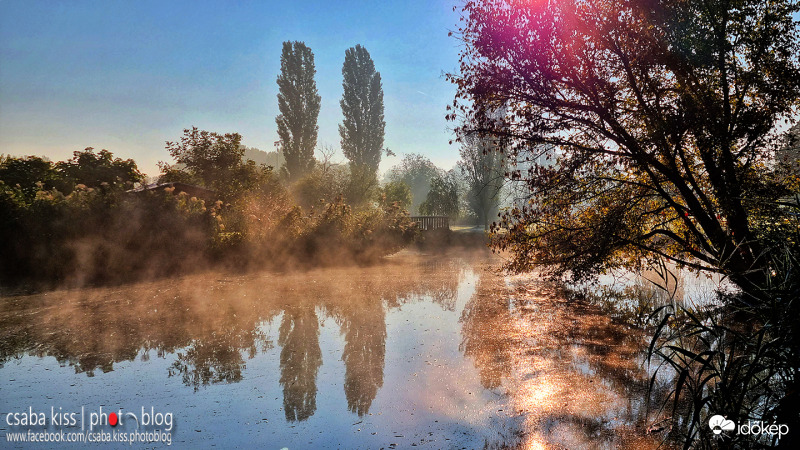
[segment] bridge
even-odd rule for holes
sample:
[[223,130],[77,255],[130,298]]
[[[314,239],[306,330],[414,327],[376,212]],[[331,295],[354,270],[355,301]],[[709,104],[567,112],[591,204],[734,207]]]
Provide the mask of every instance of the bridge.
[[449,216],[410,216],[411,220],[417,223],[420,230],[425,231],[430,231],[434,230],[443,229],[449,230]]

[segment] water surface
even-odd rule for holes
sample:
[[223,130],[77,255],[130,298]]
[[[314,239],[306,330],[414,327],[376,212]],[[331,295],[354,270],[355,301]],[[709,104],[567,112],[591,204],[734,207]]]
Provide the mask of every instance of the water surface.
[[[173,446],[256,446],[268,448],[405,448],[421,446],[429,448],[639,448],[656,447],[660,436],[645,433],[653,418],[647,411],[646,375],[641,358],[643,335],[613,323],[589,307],[567,304],[558,288],[526,277],[506,278],[491,269],[498,264],[487,252],[433,254],[405,251],[372,266],[332,267],[286,273],[269,272],[245,274],[208,273],[124,286],[61,291],[0,299],[0,412],[80,408],[137,411],[142,407],[174,413]],[[0,421],[0,437],[16,428]]]

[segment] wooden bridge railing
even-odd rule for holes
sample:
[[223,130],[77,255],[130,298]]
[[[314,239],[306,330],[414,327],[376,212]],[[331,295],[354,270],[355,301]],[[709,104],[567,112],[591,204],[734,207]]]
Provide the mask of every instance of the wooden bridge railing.
[[410,216],[411,220],[418,223],[418,228],[423,231],[428,231],[440,229],[449,229],[449,216]]

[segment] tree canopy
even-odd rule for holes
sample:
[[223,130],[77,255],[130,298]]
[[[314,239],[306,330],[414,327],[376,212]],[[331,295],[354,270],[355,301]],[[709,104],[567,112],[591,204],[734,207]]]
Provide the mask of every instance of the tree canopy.
[[[634,0],[620,3],[603,0],[551,1],[479,0],[464,3],[462,27],[457,33],[463,41],[460,72],[449,76],[459,89],[449,118],[466,117],[462,132],[474,131],[508,140],[516,160],[532,162],[530,171],[513,174],[527,183],[532,194],[527,206],[513,210],[503,220],[508,232],[499,239],[499,246],[514,251],[513,267],[521,270],[540,264],[559,274],[587,277],[612,266],[636,263],[644,257],[662,256],[689,267],[722,272],[751,293],[765,280],[772,250],[797,245],[796,216],[783,214],[776,201],[792,189],[792,181],[772,166],[770,145],[779,120],[795,112],[800,98],[800,73],[796,1],[736,1]],[[788,221],[789,238],[778,242],[766,239],[766,224],[774,223]],[[501,108],[508,112],[501,118],[488,114]]]
[[458,167],[466,183],[466,190],[465,195],[467,205],[478,221],[486,230],[496,216],[500,202],[501,191],[504,187],[507,164],[499,141],[473,134],[462,139],[462,145],[459,151],[461,158],[458,163]]
[[401,163],[391,168],[386,177],[391,181],[403,182],[411,189],[411,203],[408,210],[413,213],[419,212],[419,206],[424,200],[431,188],[431,180],[440,175],[441,170],[436,166],[425,155],[411,153],[404,156]]
[[339,128],[343,153],[350,161],[351,165],[368,167],[373,173],[377,171],[383,149],[385,128],[383,94],[380,73],[376,71],[374,63],[367,50],[359,44],[346,50],[345,58],[342,70],[344,94],[340,102],[344,119]]
[[318,130],[317,121],[320,109],[320,99],[314,78],[316,72],[313,51],[302,42],[285,41],[283,45],[281,56],[281,71],[277,81],[279,87],[278,102],[280,113],[276,119],[278,130],[280,148],[285,158],[285,167],[291,179],[296,179],[309,171],[314,166],[314,151],[317,142]]
[[447,216],[455,220],[459,215],[459,199],[458,184],[453,173],[437,174],[431,181],[431,187],[424,201],[420,204],[419,209],[421,214],[428,215]]
[[383,186],[380,193],[381,197],[381,202],[384,207],[396,203],[401,208],[408,211],[413,199],[410,187],[404,181],[390,181]]
[[33,201],[38,191],[56,189],[61,193],[67,195],[74,191],[76,186],[80,185],[95,189],[129,189],[145,178],[132,159],[114,158],[112,152],[104,149],[96,153],[93,148],[87,146],[86,150],[73,152],[73,157],[68,160],[55,163],[39,157],[31,156],[17,158],[0,156],[0,183],[6,187],[19,193],[25,202]]
[[56,163],[55,167],[68,185],[60,188],[63,193],[70,193],[78,183],[91,188],[99,188],[105,186],[119,186],[130,189],[134,183],[142,181],[145,177],[138,169],[135,161],[131,159],[114,158],[112,152],[102,149],[96,154],[91,146],[82,151],[75,151],[72,158],[66,161]]
[[29,202],[33,200],[37,191],[44,189],[52,189],[60,178],[51,161],[35,156],[22,157],[22,158],[0,155],[0,189],[5,190],[14,190],[24,201]]
[[200,183],[209,188],[218,190],[221,195],[227,197],[239,191],[240,184],[247,178],[243,172],[251,168],[242,160],[246,149],[240,144],[242,137],[237,133],[218,134],[193,127],[185,130],[179,142],[171,141],[166,142],[166,148],[177,163],[174,167],[166,163],[158,163],[164,173],[160,179],[162,182],[169,181],[177,181],[193,183]]

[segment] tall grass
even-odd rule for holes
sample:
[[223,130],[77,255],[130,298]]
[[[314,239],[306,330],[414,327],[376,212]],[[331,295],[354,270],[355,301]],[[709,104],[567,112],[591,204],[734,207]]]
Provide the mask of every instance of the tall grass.
[[[778,446],[782,448],[798,448],[800,405],[798,397],[798,372],[800,368],[798,338],[799,306],[798,262],[796,254],[788,248],[772,259],[767,285],[756,295],[742,293],[720,294],[720,302],[716,305],[693,309],[673,302],[656,309],[649,317],[656,326],[648,351],[648,361],[656,367],[650,382],[652,387],[658,374],[669,370],[674,378],[673,390],[661,408],[672,410],[673,423],[672,436],[682,442],[684,448],[762,448]],[[715,435],[707,424],[713,415],[722,415],[738,424],[758,422],[788,424],[791,432],[779,440],[776,434],[740,435],[735,430]]]

